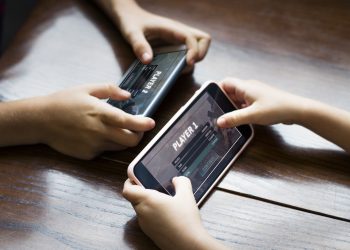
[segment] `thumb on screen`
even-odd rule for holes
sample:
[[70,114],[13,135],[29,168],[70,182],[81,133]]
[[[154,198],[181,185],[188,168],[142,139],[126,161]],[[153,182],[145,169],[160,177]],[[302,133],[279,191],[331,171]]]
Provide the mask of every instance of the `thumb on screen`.
[[175,188],[176,195],[188,195],[193,196],[192,187],[190,179],[184,176],[173,177],[173,184]]
[[219,127],[226,128],[234,127],[245,124],[254,123],[255,121],[256,110],[253,106],[253,105],[245,108],[244,108],[227,113],[219,117],[217,121],[217,124]]

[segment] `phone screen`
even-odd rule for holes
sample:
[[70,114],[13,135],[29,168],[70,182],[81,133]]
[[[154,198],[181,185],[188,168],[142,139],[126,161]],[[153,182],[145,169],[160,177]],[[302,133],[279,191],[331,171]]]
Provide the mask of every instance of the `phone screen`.
[[[180,64],[185,65],[186,50],[182,50],[178,51],[172,51],[155,54],[151,63],[146,65],[142,64],[140,61],[136,61],[120,83],[119,87],[130,92],[132,97],[126,101],[120,101],[109,99],[108,102],[112,105],[123,110],[128,113],[136,115],[143,114],[150,115],[149,109],[153,108],[152,104],[159,104],[160,101],[166,93],[161,93],[161,90],[167,87],[166,85],[172,83],[180,72],[182,71],[177,69]],[[176,71],[176,75],[172,74]]]
[[211,84],[207,91],[203,92],[189,108],[162,137],[153,147],[141,160],[135,168],[135,174],[137,174],[137,168],[146,168],[149,173],[155,178],[162,190],[170,194],[174,194],[172,182],[172,177],[182,175],[191,179],[192,186],[195,197],[199,199],[216,179],[235,155],[247,139],[247,127],[223,129],[219,128],[216,124],[217,118],[229,111],[234,110],[234,106],[227,100],[227,98],[215,84]]

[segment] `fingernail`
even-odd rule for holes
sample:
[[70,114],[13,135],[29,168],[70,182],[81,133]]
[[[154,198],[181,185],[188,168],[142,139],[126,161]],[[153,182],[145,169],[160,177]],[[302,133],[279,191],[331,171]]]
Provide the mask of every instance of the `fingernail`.
[[123,95],[127,97],[130,97],[131,93],[123,89],[121,89],[122,96]]
[[147,62],[151,60],[151,55],[149,53],[145,52],[142,56],[142,58],[143,62]]
[[226,122],[226,119],[223,117],[219,117],[217,120],[217,125],[220,127],[224,126]]
[[148,122],[152,128],[153,127],[155,126],[155,121],[153,119],[149,118],[148,117]]

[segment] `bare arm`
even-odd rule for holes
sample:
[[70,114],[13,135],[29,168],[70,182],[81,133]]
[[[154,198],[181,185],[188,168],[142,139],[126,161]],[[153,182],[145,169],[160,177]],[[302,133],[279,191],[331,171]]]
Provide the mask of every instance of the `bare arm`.
[[298,96],[282,91],[260,82],[256,81],[245,81],[238,79],[228,78],[221,83],[222,87],[232,100],[239,105],[241,109],[226,114],[218,119],[218,125],[222,127],[231,127],[249,123],[264,125],[277,124],[275,123],[297,124],[301,125],[313,131],[323,137],[331,141],[344,149],[350,153],[350,113],[346,111],[306,98]]
[[0,103],[0,131],[1,137],[0,142],[0,146],[7,146],[25,144],[33,144],[42,143],[44,138],[45,130],[42,125],[44,125],[39,121],[44,118],[44,114],[41,111],[41,98],[33,98],[24,100],[9,102]]
[[328,140],[331,141],[344,149],[350,154],[350,113],[345,111],[322,103],[308,99],[306,99],[304,106],[302,110],[302,116],[295,122],[313,131]]

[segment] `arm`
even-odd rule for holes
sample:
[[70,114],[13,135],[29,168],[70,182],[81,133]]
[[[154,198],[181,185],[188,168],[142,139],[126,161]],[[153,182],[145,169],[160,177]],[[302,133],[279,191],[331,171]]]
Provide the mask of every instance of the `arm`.
[[196,249],[207,250],[214,249],[223,250],[227,248],[208,234],[202,224],[199,212],[192,191],[191,181],[185,177],[174,177],[173,182],[176,193],[174,197],[150,189],[146,189],[140,186],[133,184],[129,179],[124,183],[123,196],[131,202],[137,214],[140,227],[161,249]]
[[110,97],[117,100],[124,100],[130,97],[129,93],[120,89],[113,84],[105,84],[103,85],[88,85],[69,89],[46,96],[39,97],[10,102],[0,103],[0,146],[8,146],[12,145],[45,143],[60,152],[75,157],[85,159],[90,159],[105,150],[118,150],[137,145],[142,137],[142,132],[154,128],[154,120],[147,118],[133,116],[113,107],[105,102],[98,100]]
[[17,101],[0,103],[0,131],[1,137],[0,142],[0,146],[8,146],[24,144],[35,144],[43,142],[45,131],[41,122],[39,122],[44,115],[41,111],[42,109],[41,98],[33,98]]
[[331,141],[341,147],[349,153],[350,153],[350,113],[345,111],[313,100],[307,99],[301,109],[301,114],[299,119],[297,123],[313,131],[328,140]]
[[153,53],[149,41],[160,39],[166,42],[173,43],[179,43],[186,44],[188,49],[187,58],[187,63],[189,66],[193,66],[195,62],[203,59],[207,52],[210,42],[210,37],[207,33],[173,20],[153,14],[143,9],[133,0],[95,0],[96,3],[101,6],[120,30],[122,34],[132,47],[137,57],[145,64],[150,63],[153,57]]
[[340,146],[348,152],[350,152],[350,113],[322,103],[282,91],[257,81],[244,81],[237,79],[230,78],[225,80],[221,84],[222,88],[229,96],[241,109],[224,115],[218,119],[218,125],[222,127],[231,127],[249,123],[265,125],[280,123],[293,124],[299,124],[309,129]]

